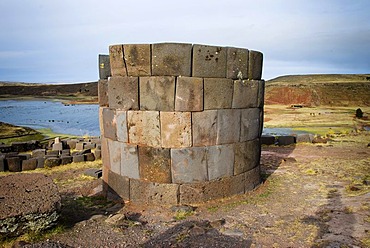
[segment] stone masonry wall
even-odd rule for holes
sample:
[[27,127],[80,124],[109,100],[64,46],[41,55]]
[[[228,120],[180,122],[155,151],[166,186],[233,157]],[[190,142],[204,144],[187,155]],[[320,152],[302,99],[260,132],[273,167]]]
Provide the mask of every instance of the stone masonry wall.
[[173,43],[161,43],[159,44],[133,44],[113,45],[109,46],[110,56],[99,55],[99,88],[100,118],[102,141],[103,176],[107,190],[112,190],[125,200],[143,204],[192,204],[243,193],[256,187],[260,182],[260,140],[262,129],[264,93],[264,82],[261,78],[263,54],[259,52],[241,48]]

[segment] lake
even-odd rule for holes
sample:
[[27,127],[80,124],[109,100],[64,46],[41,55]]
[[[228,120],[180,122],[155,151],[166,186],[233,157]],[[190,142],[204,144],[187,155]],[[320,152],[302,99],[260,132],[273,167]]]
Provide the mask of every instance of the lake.
[[68,134],[80,136],[86,135],[91,136],[100,136],[99,121],[99,104],[87,104],[65,105],[61,102],[57,101],[43,100],[2,100],[0,103],[0,121],[16,125],[29,127],[34,129],[49,128],[55,133]]

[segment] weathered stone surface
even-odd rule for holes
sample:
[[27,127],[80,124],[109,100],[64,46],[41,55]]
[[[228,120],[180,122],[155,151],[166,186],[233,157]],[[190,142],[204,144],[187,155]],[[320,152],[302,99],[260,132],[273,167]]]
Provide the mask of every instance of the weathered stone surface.
[[8,166],[8,170],[11,172],[20,172],[22,168],[21,165],[21,159],[18,157],[8,157],[10,158],[6,158],[6,161]]
[[61,152],[62,157],[63,155],[68,156],[70,155],[70,149],[63,149]]
[[252,190],[258,186],[261,182],[261,177],[260,166],[258,166],[253,169],[245,173],[245,190],[246,192]]
[[33,150],[32,153],[32,157],[41,157],[45,155],[46,155],[46,149],[35,149],[37,150]]
[[[76,147],[76,145],[78,141],[77,139],[70,139],[72,140],[67,140],[67,144],[70,149],[75,149]],[[101,110],[103,109],[101,108],[99,108],[99,113],[100,111]]]
[[38,157],[37,160],[37,168],[44,168],[44,166],[45,158],[43,157]]
[[99,105],[102,106],[107,106],[109,105],[108,100],[108,80],[106,79],[100,79],[98,82],[98,97]]
[[313,143],[312,142],[314,138],[314,135],[312,134],[298,134],[296,137],[296,142],[299,143],[305,142],[309,143]]
[[86,144],[85,143],[83,148],[86,149],[94,149],[96,145],[96,144],[88,142]]
[[256,139],[259,135],[260,127],[260,109],[258,108],[251,108],[247,109],[242,109],[241,112],[241,129],[240,142]]
[[[108,173],[108,180],[110,189],[108,190],[113,190],[115,194],[119,195],[122,199],[126,201],[130,200],[130,179],[127,177],[120,175],[109,170]],[[104,176],[104,170],[103,172],[103,178]]]
[[161,143],[160,128],[159,111],[128,111],[127,115],[128,117],[128,123],[129,143],[133,144],[150,146],[155,147],[160,147]]
[[52,147],[52,150],[55,151],[62,151],[63,149],[63,144],[61,143],[54,143]]
[[126,110],[139,110],[139,85],[137,77],[127,77],[115,76],[109,78],[108,83],[108,99],[109,107],[117,109]]
[[140,179],[139,172],[139,164],[137,146],[135,145],[131,145],[123,143],[121,143],[121,166],[120,173],[122,176],[126,176],[130,178]]
[[238,109],[220,109],[219,111],[218,109],[217,126],[217,139],[216,143],[219,144],[229,144],[234,143],[238,141],[240,136],[240,110]]
[[56,157],[48,157],[50,158],[46,158],[44,162],[44,167],[49,168],[56,167],[54,166],[59,166],[61,163],[61,159]]
[[259,81],[258,82],[258,94],[257,107],[262,108],[263,108],[264,104],[265,87],[265,81],[263,80]]
[[109,157],[110,170],[117,174],[121,175],[121,145],[122,143],[108,139],[107,141],[108,145]]
[[156,75],[160,76],[164,75],[169,76],[191,76],[191,68],[192,48],[192,44],[176,43],[159,43],[152,45],[152,75]]
[[108,55],[104,55],[100,54],[98,55],[99,65],[99,79],[109,79],[107,78],[111,76],[110,60],[110,56]]
[[64,165],[69,164],[73,162],[73,157],[68,155],[64,155],[60,157],[61,160],[61,164]]
[[221,78],[226,78],[226,48],[213,46],[201,45],[194,45],[193,48],[192,77]]
[[95,157],[94,153],[86,153],[88,154],[84,154],[85,160],[86,161],[95,161]]
[[154,76],[152,77],[140,77],[140,110],[147,110],[170,111],[174,111],[175,103],[175,77],[167,76]]
[[255,139],[255,140],[244,142],[236,143],[234,148],[235,153],[234,170],[234,175],[237,175],[246,172],[251,169],[255,167],[259,164],[261,150],[260,145],[259,139]]
[[151,45],[149,44],[125,44],[124,46],[123,44],[124,53],[124,57],[126,65],[127,71],[128,76],[150,76],[151,74],[150,61],[151,63]]
[[97,149],[94,151],[95,159],[97,160],[101,159],[101,154],[102,154],[101,150]]
[[47,150],[47,154],[45,155],[55,156],[59,156],[59,151]]
[[116,113],[115,109],[109,108],[103,108],[102,113],[103,119],[102,117],[103,127],[103,131],[102,135],[106,138],[108,138],[112,140],[117,140],[117,136],[116,131],[117,130],[115,113]]
[[80,142],[76,143],[76,148],[75,149],[80,151],[84,149],[85,143],[83,142]]
[[22,171],[33,170],[35,170],[37,167],[37,159],[33,158],[25,160],[22,161]]
[[275,143],[275,137],[270,135],[262,135],[261,138],[261,144],[268,145],[274,145]]
[[17,174],[1,177],[0,178],[1,197],[0,212],[0,240],[7,237],[17,236],[30,231],[38,232],[51,227],[56,224],[58,218],[61,205],[61,199],[59,195],[57,187],[50,178],[41,174],[34,173],[30,174]]
[[5,167],[5,156],[0,155],[0,172],[4,172],[6,168]]
[[110,169],[111,168],[110,163],[110,157],[108,141],[109,139],[102,137],[101,140],[102,140],[101,147],[101,156],[103,167],[103,177],[102,177],[104,182],[108,183],[108,172]]
[[243,79],[248,78],[248,67],[249,53],[248,49],[238,48],[228,47],[227,50],[227,78],[234,79]]
[[253,80],[260,80],[262,75],[263,56],[264,55],[260,52],[251,50],[249,52],[249,56],[248,75],[248,79]]
[[206,147],[191,147],[193,148],[171,149],[171,163],[172,183],[190,183],[202,181],[207,181],[208,179],[206,153]]
[[220,179],[207,182],[196,183],[190,184],[184,184],[180,185],[180,204],[190,204],[199,203],[211,200],[244,193],[245,183],[245,174],[241,174],[237,176],[227,177]]
[[128,142],[128,138],[127,123],[127,112],[125,111],[117,110],[116,113],[116,118],[117,136],[117,140],[121,142]]
[[176,88],[175,111],[203,111],[203,79],[194,77],[177,77]]
[[259,81],[251,80],[253,81],[245,80],[235,80],[234,83],[234,91],[233,95],[232,108],[256,108],[258,104],[258,97]]
[[161,141],[162,147],[169,148],[186,147],[190,147],[192,143],[191,124],[191,112],[161,112],[160,116],[161,128]]
[[178,204],[178,193],[179,185],[175,184],[162,184],[133,179],[130,179],[130,198],[132,202],[143,204],[148,204],[169,205],[173,205]]
[[205,146],[216,145],[217,135],[217,110],[204,110],[206,111],[198,112],[193,112],[192,115],[192,126],[193,146]]
[[72,156],[73,158],[73,162],[75,163],[84,162],[85,160],[85,156],[82,154],[76,154]]
[[277,137],[277,141],[278,145],[282,145],[282,146],[294,144],[296,143],[296,138],[295,136],[291,136],[287,135],[288,136],[281,136]]
[[209,180],[212,180],[233,175],[234,159],[234,145],[220,145],[216,146],[209,146],[207,152],[207,158],[208,176]]
[[139,158],[140,178],[145,181],[161,183],[171,183],[171,164],[170,149],[161,148],[145,147],[139,147]]
[[232,107],[233,89],[233,82],[231,79],[219,78],[204,78],[204,110],[213,109],[219,109],[230,108]]
[[119,44],[121,45],[113,45],[109,46],[110,63],[111,71],[111,75],[114,76],[127,76],[127,72],[126,67],[124,60],[123,51],[123,45]]

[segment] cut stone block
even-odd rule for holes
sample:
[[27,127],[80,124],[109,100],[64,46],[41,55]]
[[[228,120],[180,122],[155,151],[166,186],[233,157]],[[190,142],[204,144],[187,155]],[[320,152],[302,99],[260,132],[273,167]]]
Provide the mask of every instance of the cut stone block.
[[101,158],[101,154],[102,154],[101,150],[96,149],[94,152],[94,153],[96,160],[102,159]]
[[288,136],[279,136],[277,139],[277,141],[278,145],[282,145],[282,146],[294,144],[296,143],[296,138],[295,136],[291,136],[287,135]]
[[216,109],[231,108],[232,104],[233,92],[233,82],[231,79],[217,78],[204,78],[204,110],[212,109]]
[[32,157],[42,157],[46,155],[46,149],[35,149],[37,150],[33,150],[32,153]]
[[131,201],[136,203],[143,204],[147,204],[170,205],[178,205],[178,197],[179,185],[175,184],[161,184],[132,179],[130,179],[130,197]]
[[193,146],[205,146],[216,145],[217,137],[217,117],[218,115],[217,110],[204,110],[206,111],[198,112],[193,112],[192,114],[192,118]]
[[108,139],[103,137],[101,138],[102,142],[101,151],[101,156],[103,167],[103,181],[108,182],[108,172],[106,173],[104,172],[110,170],[110,156],[108,143]]
[[296,138],[296,142],[299,143],[305,142],[309,143],[313,143],[312,142],[314,138],[314,135],[312,134],[298,134]]
[[263,58],[263,54],[261,52],[250,50],[249,52],[249,56],[248,75],[248,79],[253,80],[260,80],[262,75]]
[[5,156],[0,156],[0,172],[4,172],[6,168],[5,167]]
[[63,149],[63,144],[61,143],[54,143],[52,149],[54,151],[62,151]]
[[67,155],[59,157],[61,158],[61,164],[64,165],[69,164],[73,162],[73,158],[72,156],[68,156]]
[[49,157],[51,158],[46,158],[44,163],[44,167],[49,168],[55,167],[60,165],[61,163],[61,159],[56,157]]
[[75,163],[84,162],[85,160],[85,156],[83,155],[73,155],[73,162]]
[[140,178],[139,173],[139,166],[138,155],[137,146],[135,145],[130,145],[123,143],[121,143],[121,165],[120,174],[123,176],[128,176],[126,177],[138,179]]
[[227,78],[236,79],[243,79],[248,78],[248,67],[249,53],[248,49],[238,48],[228,47],[227,50]]
[[233,95],[232,108],[255,108],[257,107],[258,97],[259,81],[251,80],[253,81],[245,80],[235,80],[234,83],[234,91]]
[[84,144],[84,149],[94,149],[96,145],[93,143],[89,143],[91,142]]
[[8,166],[8,170],[11,172],[20,172],[22,168],[21,164],[22,162],[22,160],[18,157],[8,157],[10,158],[6,158],[6,161]]
[[[130,200],[130,179],[128,178],[113,172],[109,170],[107,175],[110,189],[109,190],[113,191],[115,194],[119,195],[122,199],[126,201]],[[104,176],[104,171],[103,173],[103,178]]]
[[245,191],[250,191],[257,187],[261,182],[261,177],[260,166],[258,166],[253,169],[245,173]]
[[169,76],[191,76],[191,68],[192,48],[192,44],[174,43],[161,43],[157,44],[152,44],[152,75],[156,75],[160,76],[164,75]]
[[203,78],[187,77],[177,77],[176,88],[175,111],[203,111]]
[[123,45],[119,44],[121,45],[113,45],[109,46],[110,63],[111,71],[111,75],[114,76],[127,76],[127,72],[126,67],[124,60],[123,51]]
[[264,123],[264,112],[263,108],[260,108],[260,117],[259,121],[260,125],[259,130],[259,137],[261,137],[263,131]]
[[234,159],[234,145],[221,145],[217,146],[209,146],[207,152],[207,156],[208,174],[209,180],[212,180],[233,175]]
[[37,167],[37,159],[33,158],[25,160],[22,161],[22,171],[31,170],[35,170]]
[[194,45],[193,48],[192,72],[193,77],[217,78],[226,78],[226,48],[213,46],[201,45]]
[[110,56],[108,55],[104,55],[100,54],[98,55],[99,65],[99,79],[109,79],[107,78],[111,76],[110,60]]
[[43,157],[37,157],[37,168],[44,168],[44,166],[45,158]]
[[245,174],[241,174],[237,176],[228,177],[220,179],[207,182],[188,184],[184,184],[180,185],[180,205],[189,204],[194,204],[216,199],[223,198],[234,195],[239,194],[243,194],[245,187]]
[[254,139],[256,140],[251,141],[236,143],[235,144],[235,154],[234,171],[234,175],[237,175],[248,171],[257,166],[259,163],[261,151],[261,147],[260,144],[259,139]]
[[161,142],[160,127],[159,112],[157,111],[128,111],[127,113],[128,119],[128,123],[129,143],[139,145],[143,145],[155,147],[161,147]]
[[55,156],[55,157],[59,156],[59,151],[49,150],[48,149],[46,154],[50,156]]
[[128,141],[127,121],[127,112],[125,111],[116,110],[116,116],[117,134],[117,139],[118,141],[127,143]]
[[117,140],[116,129],[116,120],[115,113],[116,113],[115,109],[109,108],[103,108],[102,113],[103,119],[102,117],[103,127],[103,133],[102,135],[106,138],[108,138],[112,140]]
[[274,145],[275,143],[275,137],[270,135],[262,135],[261,138],[261,144],[268,145]]
[[241,112],[241,127],[240,142],[242,142],[255,139],[259,137],[260,125],[260,111],[262,111],[258,108],[251,108],[247,109],[242,109]]
[[70,153],[70,149],[64,149],[61,151],[61,155],[68,155],[69,157]]
[[264,106],[264,102],[265,86],[265,81],[263,80],[259,81],[258,82],[258,94],[257,107],[262,108]]
[[94,153],[86,153],[85,155],[84,153],[85,161],[95,161],[95,157]]
[[170,111],[174,111],[175,101],[175,77],[167,76],[156,76],[154,77],[140,77],[140,110],[147,110]]
[[229,144],[233,143],[238,142],[240,135],[240,110],[238,109],[220,109],[219,111],[218,109],[217,126],[217,139],[216,143],[219,144]]
[[121,148],[122,143],[108,139],[107,141],[108,145],[109,157],[110,170],[117,174],[121,175]]
[[80,142],[76,143],[76,150],[78,150],[82,151],[84,149],[85,143],[83,142]]
[[139,110],[139,90],[138,77],[124,77],[116,76],[114,77],[110,77],[108,81],[108,98],[109,106],[112,108],[124,110]]
[[127,71],[127,75],[130,76],[150,76],[151,74],[151,70],[150,66],[151,60],[151,45],[149,44],[125,44],[124,46],[123,44],[124,53],[124,57],[126,65]]
[[102,106],[107,106],[109,105],[108,98],[108,80],[104,79],[102,79],[98,81],[98,97],[99,105]]
[[171,161],[172,183],[191,183],[196,182],[207,181],[208,179],[206,155],[206,147],[191,147],[193,148],[171,149]]
[[171,183],[171,164],[170,149],[161,148],[145,147],[139,147],[139,158],[140,178],[145,181],[161,183]]
[[161,112],[160,116],[161,126],[161,137],[162,147],[169,148],[190,147],[192,143],[191,124],[191,112]]

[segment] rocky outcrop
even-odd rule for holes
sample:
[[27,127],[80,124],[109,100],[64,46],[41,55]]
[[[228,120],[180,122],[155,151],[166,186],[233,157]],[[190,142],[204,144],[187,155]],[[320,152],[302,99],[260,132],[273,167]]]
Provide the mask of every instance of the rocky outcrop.
[[57,187],[50,178],[42,174],[32,173],[34,174],[17,174],[1,177],[0,178],[0,240],[9,237],[17,236],[30,231],[38,232],[51,227],[56,224],[59,216],[59,212],[61,205],[61,199]]

